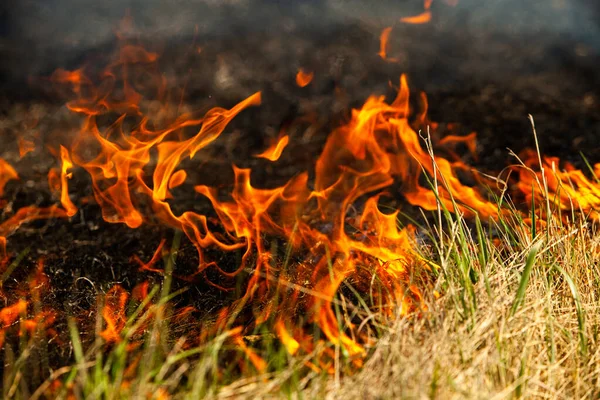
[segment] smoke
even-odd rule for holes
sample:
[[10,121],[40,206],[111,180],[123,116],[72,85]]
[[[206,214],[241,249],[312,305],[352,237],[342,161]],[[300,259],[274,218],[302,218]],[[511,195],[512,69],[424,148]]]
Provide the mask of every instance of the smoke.
[[[309,30],[322,33],[323,38],[333,26],[357,23],[371,31],[375,39],[383,26],[397,25],[399,17],[421,12],[422,0],[393,1],[389,0],[307,0],[301,1],[267,0],[45,0],[21,0],[12,4],[0,6],[0,48],[4,61],[0,69],[6,84],[20,85],[28,76],[48,73],[55,68],[65,66],[85,56],[88,51],[114,41],[114,29],[126,13],[130,14],[141,35],[163,39],[189,38],[194,34],[216,38],[235,35],[244,41],[244,32],[260,31],[277,33],[282,30]],[[422,40],[443,40],[446,54],[452,53],[467,54],[470,46],[482,50],[478,58],[485,59],[486,41],[495,40],[522,46],[531,45],[534,52],[542,48],[548,58],[554,53],[548,49],[561,48],[558,58],[549,62],[558,64],[570,47],[579,54],[600,54],[600,5],[587,0],[460,0],[456,7],[449,6],[442,0],[434,0],[433,7],[434,18],[423,37],[404,37],[405,41],[413,43]],[[511,62],[499,59],[506,56],[492,52],[488,57],[496,62]],[[398,26],[397,30],[406,36],[410,35],[406,27]],[[455,42],[449,43],[449,36]]]

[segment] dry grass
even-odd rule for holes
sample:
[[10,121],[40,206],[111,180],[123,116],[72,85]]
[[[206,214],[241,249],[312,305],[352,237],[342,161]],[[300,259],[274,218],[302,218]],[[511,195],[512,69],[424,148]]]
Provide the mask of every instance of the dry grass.
[[[72,341],[76,362],[55,372],[41,389],[21,390],[20,369],[5,369],[5,398],[41,397],[54,381],[62,382],[62,389],[53,394],[64,397],[70,394],[78,398],[166,398],[167,394],[174,398],[372,398],[376,399],[465,398],[598,398],[600,394],[600,363],[598,298],[600,294],[600,240],[595,225],[581,217],[567,219],[556,211],[546,190],[547,203],[533,206],[529,216],[518,212],[505,199],[501,202],[504,209],[513,209],[497,220],[468,220],[441,208],[434,214],[436,222],[420,229],[430,240],[418,250],[439,267],[435,273],[435,286],[425,291],[426,307],[419,313],[386,323],[363,368],[353,374],[343,376],[340,365],[346,362],[341,354],[334,375],[313,372],[305,366],[314,355],[291,356],[274,346],[271,353],[263,351],[271,366],[266,374],[252,373],[230,376],[222,368],[221,354],[229,352],[226,333],[201,348],[182,351],[179,342],[171,346],[161,341],[168,336],[168,323],[156,317],[141,355],[143,361],[134,376],[123,386],[128,354],[126,340],[106,356],[98,348],[80,349],[76,328],[72,327]],[[169,283],[165,282],[159,301],[151,307],[161,307],[174,296],[168,292]],[[128,322],[132,333],[139,322],[153,314],[148,312]],[[11,361],[12,365],[26,365],[26,350]],[[546,221],[543,229],[532,229],[537,218]],[[173,267],[174,257],[172,253],[166,264]],[[533,219],[533,224],[524,222],[524,216]],[[434,189],[444,182],[433,181]],[[546,188],[545,182],[539,182],[540,188]]]
[[[527,254],[532,247],[525,234],[520,237],[525,241],[504,253],[488,244],[490,259],[486,266],[480,265],[475,254],[470,255],[475,270],[481,272],[474,286],[474,298],[477,304],[471,315],[460,306],[465,289],[464,283],[447,273],[440,278],[440,285],[446,288],[443,298],[430,304],[430,311],[417,320],[397,320],[380,343],[363,370],[354,376],[343,379],[339,384],[329,383],[327,392],[329,398],[509,398],[523,396],[529,398],[596,398],[600,393],[598,384],[600,353],[597,343],[600,318],[598,311],[599,241],[583,224],[574,228],[557,230],[551,235],[540,234],[541,248],[534,263],[521,305],[512,316],[511,311],[521,279]],[[449,240],[447,251],[459,251]],[[484,267],[487,272],[488,288],[484,281]],[[458,267],[450,263],[444,268],[453,269]]]

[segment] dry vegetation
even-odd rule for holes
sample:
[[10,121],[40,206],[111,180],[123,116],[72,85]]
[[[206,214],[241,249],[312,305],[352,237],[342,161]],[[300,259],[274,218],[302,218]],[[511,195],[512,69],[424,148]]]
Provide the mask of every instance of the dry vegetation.
[[[331,381],[328,394],[333,398],[508,398],[523,396],[529,398],[596,398],[598,394],[598,363],[600,355],[597,344],[599,318],[597,307],[598,283],[598,239],[587,225],[581,224],[567,226],[557,225],[549,232],[540,232],[534,240],[525,229],[516,231],[518,242],[505,238],[500,249],[488,242],[482,244],[490,257],[484,264],[480,262],[481,246],[472,242],[465,248],[452,236],[444,235],[443,268],[439,283],[445,293],[442,298],[431,303],[431,309],[417,320],[397,320],[379,344],[364,369],[355,376],[344,379],[338,384]],[[457,257],[468,262],[478,275],[472,287],[459,272],[465,268],[456,262]],[[451,231],[463,229],[460,221],[449,227]],[[526,264],[528,257],[534,258],[529,271]],[[525,285],[523,296],[518,295],[520,285]]]
[[[333,374],[311,371],[306,365],[314,355],[290,356],[279,346],[263,347],[261,354],[269,363],[268,374],[259,374],[250,366],[241,374],[223,367],[222,356],[232,352],[226,333],[202,347],[182,350],[183,338],[169,342],[168,309],[160,307],[178,294],[169,293],[169,274],[161,289],[156,288],[131,316],[123,332],[124,340],[107,355],[102,350],[101,340],[91,349],[82,349],[75,323],[70,326],[75,364],[58,370],[39,388],[30,388],[20,379],[31,350],[25,347],[19,355],[5,353],[4,391],[5,398],[43,398],[47,396],[86,398],[355,398],[596,398],[600,395],[598,330],[600,319],[597,307],[600,246],[595,224],[575,212],[559,213],[549,196],[545,204],[532,205],[531,213],[525,216],[509,204],[509,199],[498,200],[500,206],[511,210],[498,220],[465,219],[441,208],[427,218],[432,225],[420,226],[420,232],[427,236],[419,248],[423,256],[436,265],[434,285],[425,291],[426,307],[419,313],[389,321],[372,310],[365,310],[364,316],[380,329],[364,367],[353,373],[344,373],[348,361],[340,350],[333,345],[337,360]],[[134,351],[142,361],[132,366],[128,344],[139,325],[152,321],[144,346]],[[165,263],[167,269],[172,268],[178,249],[176,245]],[[157,295],[162,299],[148,308],[143,308]]]

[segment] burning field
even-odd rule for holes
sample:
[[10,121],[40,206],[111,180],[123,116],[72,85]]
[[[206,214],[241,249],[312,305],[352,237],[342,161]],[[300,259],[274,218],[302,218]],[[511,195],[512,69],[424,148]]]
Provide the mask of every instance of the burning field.
[[[600,8],[576,0],[521,3],[503,0],[484,5],[473,1],[429,0],[372,6],[356,1],[314,1],[285,5],[262,0],[194,1],[176,10],[154,1],[139,9],[132,3],[85,8],[68,0],[56,0],[31,12],[17,8],[2,15],[10,22],[1,43],[6,56],[0,100],[0,336],[3,398],[197,398],[201,397],[380,398],[597,398],[600,351],[598,314],[600,243],[596,234],[600,213],[600,118],[597,63],[600,59]],[[80,17],[64,30],[55,25],[79,13]]]

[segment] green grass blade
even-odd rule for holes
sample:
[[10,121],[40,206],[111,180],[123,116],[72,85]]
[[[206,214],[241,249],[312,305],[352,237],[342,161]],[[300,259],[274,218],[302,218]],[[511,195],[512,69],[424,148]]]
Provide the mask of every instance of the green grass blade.
[[573,299],[575,304],[578,322],[578,326],[580,342],[580,350],[583,355],[587,355],[587,341],[585,333],[585,322],[584,313],[581,304],[580,298],[578,293],[577,288],[573,280],[569,274],[561,267],[555,264],[554,267],[557,271],[559,271],[567,283],[571,292]]
[[525,293],[529,280],[535,261],[537,255],[540,249],[542,242],[538,242],[533,244],[529,252],[526,260],[525,267],[522,274],[517,292],[510,312],[510,316],[514,316],[517,310],[522,303],[524,299]]

